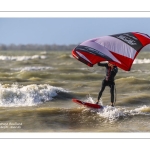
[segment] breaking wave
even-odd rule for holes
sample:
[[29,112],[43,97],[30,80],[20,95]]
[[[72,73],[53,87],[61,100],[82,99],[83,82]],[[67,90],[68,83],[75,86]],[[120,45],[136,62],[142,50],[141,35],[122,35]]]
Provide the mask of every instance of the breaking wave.
[[134,64],[143,64],[150,63],[150,59],[149,59],[143,58],[145,59],[135,59],[133,63]]
[[69,92],[65,90],[65,89],[48,85],[49,84],[38,85],[34,84],[25,86],[20,86],[16,84],[10,85],[1,85],[0,83],[0,107],[9,107],[26,106],[33,106],[42,103],[46,101],[50,101],[51,100],[56,96],[57,96],[59,92],[65,92],[63,93]]
[[13,61],[25,61],[35,59],[46,59],[46,56],[42,55],[40,57],[40,55],[26,56],[5,56],[1,55],[0,58],[0,60]]
[[30,71],[39,71],[40,69],[40,71],[53,69],[53,67],[39,67],[34,66],[30,67],[26,67],[22,68],[24,67],[17,68],[13,68],[10,70],[21,71],[19,72]]

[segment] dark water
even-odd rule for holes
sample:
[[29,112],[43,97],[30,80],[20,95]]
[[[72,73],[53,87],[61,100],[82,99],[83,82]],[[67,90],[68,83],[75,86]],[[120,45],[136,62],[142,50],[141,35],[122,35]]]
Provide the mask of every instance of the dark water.
[[5,52],[1,51],[0,60],[0,132],[95,132],[150,132],[150,71],[149,67],[150,63],[150,53],[146,52],[141,52],[138,56],[129,72],[126,72],[120,69],[116,77],[116,83],[117,99],[115,108],[110,107],[110,97],[109,88],[106,88],[103,94],[101,102],[105,107],[103,110],[93,110],[82,107],[72,102],[72,98],[78,98],[84,101],[95,103],[103,79],[105,74],[105,68],[95,66],[91,68],[72,58],[71,51],[46,52],[12,51],[7,51]]

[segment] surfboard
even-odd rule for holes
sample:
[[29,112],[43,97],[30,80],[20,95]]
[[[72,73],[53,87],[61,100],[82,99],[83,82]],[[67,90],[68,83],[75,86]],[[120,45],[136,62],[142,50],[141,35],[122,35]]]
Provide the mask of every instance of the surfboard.
[[102,109],[104,107],[101,105],[96,104],[85,102],[84,102],[80,100],[73,98],[75,99],[72,99],[73,102],[86,107],[96,109]]

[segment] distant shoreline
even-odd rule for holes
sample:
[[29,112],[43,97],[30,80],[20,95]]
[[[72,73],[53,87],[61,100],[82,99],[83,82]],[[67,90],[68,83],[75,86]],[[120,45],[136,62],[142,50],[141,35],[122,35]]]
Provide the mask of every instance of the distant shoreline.
[[[72,44],[66,45],[50,44],[52,45],[48,44],[42,44],[44,45],[40,44],[18,44],[20,45],[12,44],[8,45],[2,44],[0,44],[0,51],[7,51],[11,50],[18,51],[69,51],[73,49],[78,45],[80,44]],[[150,53],[150,45],[148,45],[144,47],[142,51],[149,51]]]

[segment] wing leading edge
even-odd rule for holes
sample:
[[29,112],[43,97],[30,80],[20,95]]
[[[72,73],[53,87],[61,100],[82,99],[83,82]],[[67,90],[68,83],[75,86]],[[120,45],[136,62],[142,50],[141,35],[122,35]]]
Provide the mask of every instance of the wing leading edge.
[[108,61],[122,69],[126,71],[128,71],[130,70],[132,65],[135,58],[142,48],[146,46],[148,44],[150,44],[150,37],[147,35],[142,33],[136,32],[127,32],[129,33],[124,33],[113,35],[100,37],[88,40],[82,43],[72,50],[72,55],[77,59],[83,63],[91,67],[97,63],[100,62],[104,61]]

